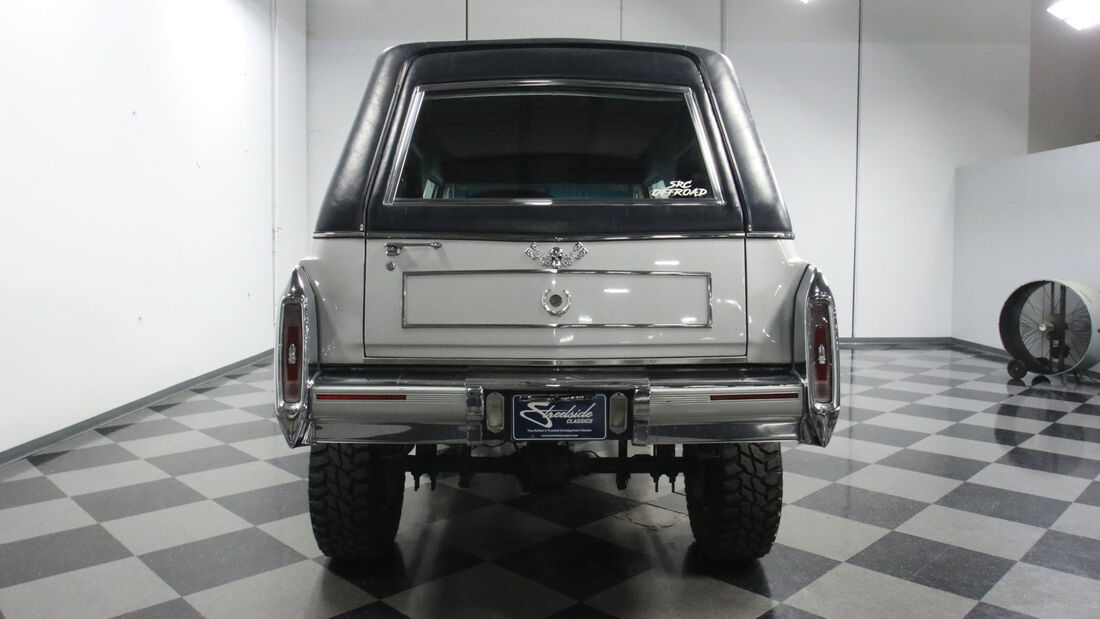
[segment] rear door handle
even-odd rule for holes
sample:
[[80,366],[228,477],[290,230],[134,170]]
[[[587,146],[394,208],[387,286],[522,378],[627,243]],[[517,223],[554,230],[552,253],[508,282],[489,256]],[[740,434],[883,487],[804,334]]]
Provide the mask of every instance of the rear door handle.
[[437,241],[431,242],[414,242],[406,243],[400,242],[386,243],[385,248],[386,256],[391,257],[395,257],[400,255],[402,250],[407,247],[428,247],[439,250],[442,246],[442,242]]

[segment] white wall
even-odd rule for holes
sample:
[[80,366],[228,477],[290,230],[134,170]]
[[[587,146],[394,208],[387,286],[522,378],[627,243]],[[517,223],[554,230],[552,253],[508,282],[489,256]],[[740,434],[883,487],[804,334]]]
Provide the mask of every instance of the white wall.
[[308,5],[308,176],[309,223],[312,230],[320,205],[349,132],[377,56],[386,48],[399,43],[429,40],[462,40],[465,36],[465,0],[418,0],[411,2],[392,0],[309,0]]
[[733,60],[789,210],[800,255],[821,267],[839,301],[840,336],[850,337],[853,293],[853,248],[855,224],[856,151],[859,0],[833,0],[804,4],[798,0],[729,0],[726,13],[727,52]]
[[0,452],[270,347],[272,328],[272,85],[270,4],[265,0],[104,1],[93,3],[34,0],[10,0],[0,6],[0,180],[4,241],[0,246],[0,263],[6,268],[7,301],[0,305],[0,324],[5,324],[0,372],[7,401],[0,422]]
[[952,262],[954,210],[954,172],[957,167],[1027,152],[1028,48],[1030,3],[1026,0],[864,0],[859,133],[860,146],[856,252],[855,336],[866,337],[941,337],[951,332]]
[[1029,127],[1029,153],[1100,140],[1100,38],[1100,26],[1078,32],[1047,12],[1052,0],[1032,0]]
[[307,17],[306,0],[273,0],[275,9],[273,48],[274,52],[273,66],[274,136],[274,209],[275,243],[273,292],[277,296],[281,296],[290,272],[307,251],[313,225],[308,206],[307,159],[308,146],[307,131]]
[[952,335],[961,339],[1001,348],[997,325],[1001,306],[1011,292],[1024,283],[1038,279],[1062,278],[1078,280],[1093,287],[1100,287],[1100,262],[1097,258],[1097,241],[1100,237],[1100,220],[1097,216],[1100,196],[1100,142],[965,167],[958,171],[954,254],[955,264]]

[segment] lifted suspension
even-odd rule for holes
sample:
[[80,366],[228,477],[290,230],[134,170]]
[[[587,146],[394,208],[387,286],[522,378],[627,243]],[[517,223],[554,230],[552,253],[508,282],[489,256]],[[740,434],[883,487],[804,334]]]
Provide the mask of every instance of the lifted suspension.
[[499,456],[474,456],[469,446],[440,452],[434,444],[417,445],[414,453],[399,459],[395,464],[402,467],[414,476],[414,489],[419,489],[421,475],[427,475],[432,489],[436,486],[438,474],[442,472],[459,473],[459,487],[468,488],[475,473],[511,474],[517,476],[525,491],[533,491],[560,488],[579,476],[598,473],[615,473],[617,488],[625,489],[632,474],[649,474],[652,478],[656,489],[662,476],[667,476],[675,491],[675,477],[698,462],[675,454],[674,445],[654,445],[652,454],[628,455],[627,440],[619,441],[617,456],[602,457],[589,452],[576,452],[561,444],[551,443],[534,443],[523,446],[513,453]]

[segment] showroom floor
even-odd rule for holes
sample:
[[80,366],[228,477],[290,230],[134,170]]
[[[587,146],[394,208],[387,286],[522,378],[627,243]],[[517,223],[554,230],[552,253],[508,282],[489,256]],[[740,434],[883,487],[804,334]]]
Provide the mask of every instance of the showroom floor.
[[332,563],[319,555],[311,534],[306,502],[306,450],[288,451],[272,420],[270,367],[244,368],[0,469],[0,615],[7,617],[141,616],[146,617],[403,617],[756,617],[883,617],[1100,616],[1100,394],[1100,386],[1071,384],[1030,387],[1009,384],[1002,362],[947,349],[845,349],[845,410],[829,448],[801,447],[784,452],[786,505],[776,547],[765,559],[738,570],[717,570],[704,565],[693,548],[681,488],[635,476],[626,492],[617,492],[610,477],[583,478],[561,495],[524,495],[512,478],[479,475],[465,491],[450,477],[433,492],[408,490],[396,556],[376,570]]

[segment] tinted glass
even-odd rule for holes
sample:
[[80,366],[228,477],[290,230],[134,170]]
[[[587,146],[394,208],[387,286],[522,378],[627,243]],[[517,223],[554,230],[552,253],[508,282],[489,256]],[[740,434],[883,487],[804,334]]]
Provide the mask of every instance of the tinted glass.
[[714,185],[710,177],[686,95],[682,92],[512,88],[493,91],[430,91],[424,94],[396,189],[395,199],[431,202],[515,199],[565,201],[585,200],[647,202],[714,201]]

